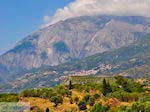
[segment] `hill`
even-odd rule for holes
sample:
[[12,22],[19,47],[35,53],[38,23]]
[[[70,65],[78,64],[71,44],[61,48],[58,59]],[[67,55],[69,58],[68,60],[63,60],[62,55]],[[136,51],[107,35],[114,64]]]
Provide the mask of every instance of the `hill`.
[[[65,83],[67,84],[61,84],[55,87],[51,88],[50,87],[46,88],[35,88],[24,90],[21,92],[17,94],[10,93],[8,94],[0,94],[0,102],[6,102],[4,101],[14,102],[18,102],[29,103],[31,112],[37,111],[41,112],[45,112],[46,110],[52,112],[71,112],[69,111],[76,112],[86,111],[89,112],[110,112],[108,111],[115,112],[128,112],[133,111],[138,112],[143,110],[144,111],[148,112],[149,111],[150,101],[149,103],[150,99],[149,95],[150,91],[148,88],[150,86],[146,84],[137,83],[135,79],[129,78],[125,78],[121,76],[117,76],[109,78],[105,77],[97,77],[81,76],[79,77],[75,76],[77,77],[72,77]],[[0,110],[4,109],[8,112],[7,108],[0,106]],[[21,108],[24,109],[26,108]]]

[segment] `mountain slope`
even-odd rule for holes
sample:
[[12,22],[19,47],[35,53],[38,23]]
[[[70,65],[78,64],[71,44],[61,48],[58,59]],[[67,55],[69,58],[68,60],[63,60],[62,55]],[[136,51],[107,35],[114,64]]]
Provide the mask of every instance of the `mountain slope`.
[[68,61],[73,60],[84,58],[95,54],[104,52],[119,48],[125,45],[129,45],[138,39],[142,37],[141,35],[146,35],[144,34],[150,33],[150,18],[140,17],[129,17],[107,16],[83,16],[85,17],[80,17],[68,19],[69,20],[62,21],[39,30],[30,35],[18,43],[15,47],[4,54],[0,58],[0,76],[7,81],[11,75],[12,76],[21,73],[21,74],[33,68],[36,68],[47,65],[50,66],[54,66]]
[[22,89],[33,87],[46,87],[53,86],[64,80],[70,76],[74,76],[75,75],[79,76],[83,75],[84,76],[89,75],[108,76],[112,76],[118,74],[119,74],[136,78],[137,77],[145,77],[150,78],[150,49],[150,35],[146,35],[148,36],[142,38],[138,40],[134,43],[128,46],[122,47],[116,50],[109,51],[102,53],[97,54],[80,60],[78,61],[74,61],[63,64],[56,66],[50,67],[52,66],[44,66],[37,69],[33,69],[28,71],[28,72],[20,74],[20,76],[16,75],[17,76],[13,76],[13,80],[11,80],[7,83],[2,86],[5,90],[6,91],[18,91]]
[[103,64],[113,64],[115,65],[120,64],[124,65],[123,64],[131,65],[135,63],[135,65],[146,64],[150,64],[149,57],[150,59],[150,34],[140,39],[136,42],[128,46],[126,46],[116,50],[109,51],[102,53],[91,56],[86,58],[79,61],[72,62],[60,65],[59,67],[62,69],[63,68],[65,70],[72,70],[76,69],[87,70],[92,68],[97,67],[102,63]]

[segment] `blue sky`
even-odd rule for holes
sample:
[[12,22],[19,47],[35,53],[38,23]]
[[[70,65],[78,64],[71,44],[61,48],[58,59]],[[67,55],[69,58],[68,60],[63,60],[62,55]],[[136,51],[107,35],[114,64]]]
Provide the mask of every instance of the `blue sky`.
[[44,24],[43,19],[44,16],[46,15],[53,16],[58,8],[62,8],[74,0],[0,0],[0,54],[4,53],[5,51],[14,46],[16,42],[20,40],[32,32],[36,30],[43,24]]
[[[150,17],[150,13],[148,12],[150,9],[150,0],[0,0],[0,54],[4,53],[6,51],[14,46],[16,42],[27,36],[29,34],[36,30],[41,26],[46,24],[47,25],[55,23],[61,20],[66,20],[66,19],[80,16],[91,15],[98,15],[103,14],[112,15],[137,16],[141,16]],[[44,23],[44,20],[48,22],[49,23]]]

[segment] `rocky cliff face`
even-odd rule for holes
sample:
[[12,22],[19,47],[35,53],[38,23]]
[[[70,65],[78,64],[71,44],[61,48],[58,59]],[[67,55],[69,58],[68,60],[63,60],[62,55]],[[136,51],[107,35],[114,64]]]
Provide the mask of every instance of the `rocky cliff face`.
[[14,74],[25,71],[30,69],[35,68],[46,65],[54,66],[64,62],[76,59],[80,59],[94,54],[112,50],[128,45],[136,40],[142,36],[139,35],[150,33],[150,18],[138,17],[126,17],[106,16],[86,16],[74,18],[59,22],[39,30],[31,34],[18,43],[17,43],[15,47],[4,54],[0,58],[0,77],[4,77],[7,73],[7,79],[10,74]]

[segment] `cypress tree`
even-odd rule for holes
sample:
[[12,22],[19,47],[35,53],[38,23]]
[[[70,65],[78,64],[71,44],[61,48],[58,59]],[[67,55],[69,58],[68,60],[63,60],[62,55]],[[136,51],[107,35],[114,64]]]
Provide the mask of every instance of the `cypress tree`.
[[69,90],[73,89],[72,81],[70,79],[69,84]]
[[107,83],[105,77],[103,80],[103,94],[104,96],[107,95],[107,94],[112,92],[111,86],[110,85],[108,81]]
[[46,108],[46,112],[49,112],[49,108]]

